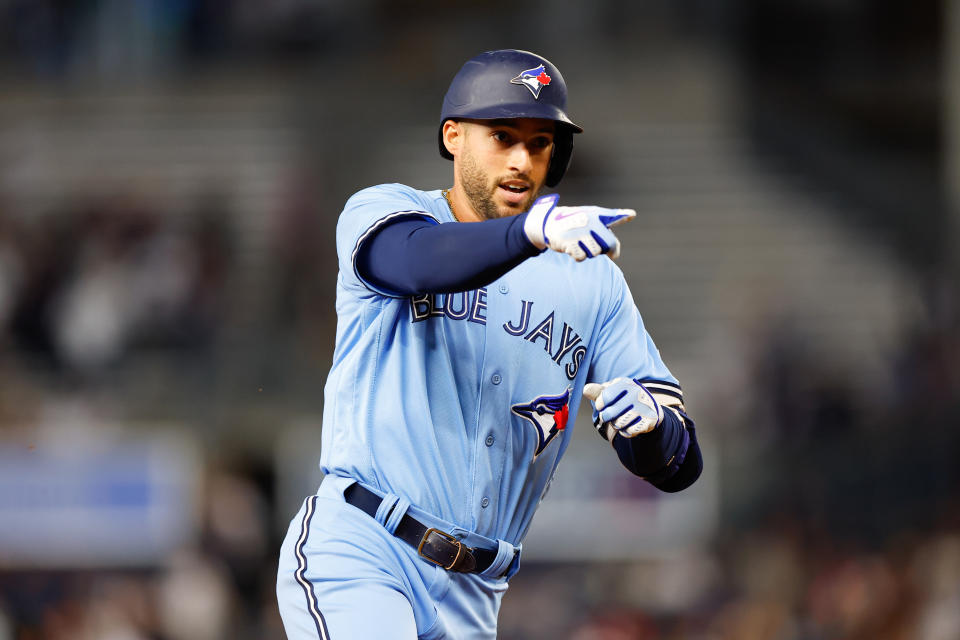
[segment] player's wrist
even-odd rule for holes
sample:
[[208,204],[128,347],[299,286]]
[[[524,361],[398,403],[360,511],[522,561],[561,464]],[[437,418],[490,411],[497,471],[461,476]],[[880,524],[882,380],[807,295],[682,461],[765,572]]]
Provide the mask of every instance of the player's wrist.
[[516,216],[516,221],[511,227],[508,241],[513,246],[518,246],[523,253],[529,257],[533,257],[546,251],[547,247],[539,247],[532,242],[526,232],[526,222],[529,215],[528,211]]
[[540,250],[545,250],[549,245],[549,241],[546,236],[545,227],[547,218],[556,205],[558,198],[558,194],[550,194],[537,199],[526,214],[526,218],[524,222],[524,232],[527,238],[533,246]]

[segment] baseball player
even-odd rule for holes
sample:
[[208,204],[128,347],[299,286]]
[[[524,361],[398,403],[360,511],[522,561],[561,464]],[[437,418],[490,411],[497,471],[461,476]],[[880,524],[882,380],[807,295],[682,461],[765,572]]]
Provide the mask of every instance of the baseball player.
[[291,639],[494,638],[500,601],[520,563],[522,540],[568,444],[581,395],[593,402],[595,426],[625,467],[663,491],[680,491],[696,481],[703,465],[693,423],[684,411],[682,392],[647,333],[621,271],[613,264],[621,245],[609,227],[634,217],[633,210],[561,205],[556,194],[537,197],[542,187],[559,184],[571,158],[574,135],[583,131],[566,115],[566,85],[555,65],[525,50],[484,52],[468,61],[456,75],[444,99],[438,136],[440,155],[453,160],[454,178],[451,189],[424,191],[396,183],[363,189],[349,199],[338,221],[337,334],[333,365],[326,383],[320,465],[326,478],[293,519],[280,553],[277,592],[285,630]]

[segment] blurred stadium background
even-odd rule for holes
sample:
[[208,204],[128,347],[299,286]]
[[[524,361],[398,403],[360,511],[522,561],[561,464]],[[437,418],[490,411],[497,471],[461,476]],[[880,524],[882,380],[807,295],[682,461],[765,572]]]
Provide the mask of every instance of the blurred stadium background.
[[432,0],[0,0],[0,640],[191,640],[283,638],[274,598],[275,558],[286,523],[317,483],[322,389],[335,338],[333,224],[347,196],[364,185],[398,181],[425,188],[449,187],[452,166],[436,154],[435,131],[443,92],[465,58],[500,46],[532,49],[556,62],[571,87],[570,113],[585,127],[561,191],[565,202],[635,207],[640,219],[622,230],[623,266],[647,325],[686,391],[703,438],[707,472],[694,489],[675,496],[656,495],[622,471],[581,415],[577,437],[525,545],[523,570],[512,582],[500,619],[505,639],[960,639],[960,310],[957,250],[960,204],[960,2],[931,0],[906,3],[853,0],[436,1]]

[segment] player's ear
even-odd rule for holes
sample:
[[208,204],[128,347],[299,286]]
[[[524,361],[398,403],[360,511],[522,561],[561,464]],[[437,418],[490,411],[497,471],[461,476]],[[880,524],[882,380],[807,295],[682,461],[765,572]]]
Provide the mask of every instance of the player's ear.
[[457,156],[463,143],[465,131],[465,123],[452,120],[447,120],[443,123],[442,130],[442,137],[443,143],[447,151],[453,156]]

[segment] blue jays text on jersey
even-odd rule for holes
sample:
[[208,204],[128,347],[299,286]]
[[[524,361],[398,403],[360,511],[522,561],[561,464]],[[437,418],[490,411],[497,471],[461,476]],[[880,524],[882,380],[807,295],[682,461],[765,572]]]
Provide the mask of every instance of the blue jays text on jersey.
[[[554,329],[556,312],[552,310],[530,329],[533,301],[521,300],[517,319],[503,323],[502,328],[508,334],[534,343],[541,340],[544,350],[554,363],[563,367],[568,379],[573,380],[586,353],[581,336],[564,321],[557,333],[556,351],[554,353]],[[473,291],[443,294],[424,294],[410,298],[412,322],[420,322],[436,317],[444,317],[454,320],[466,320],[486,325],[485,315],[487,292],[485,287]]]
[[340,266],[337,289],[338,332],[333,364],[325,389],[321,466],[327,474],[355,479],[379,490],[401,495],[421,509],[486,537],[520,543],[569,441],[583,386],[589,380],[607,380],[622,376],[675,382],[647,333],[621,272],[612,261],[603,258],[577,263],[566,255],[550,251],[529,259],[485,287],[473,291],[399,298],[362,280],[354,266],[355,256],[364,239],[391,220],[412,216],[439,224],[455,222],[440,191],[423,191],[396,184],[368,188],[351,197],[338,223],[337,243]]

